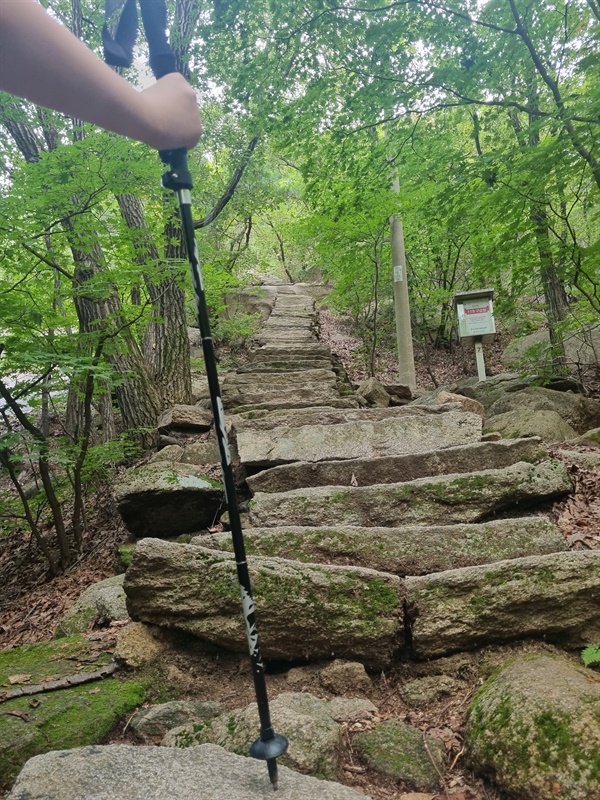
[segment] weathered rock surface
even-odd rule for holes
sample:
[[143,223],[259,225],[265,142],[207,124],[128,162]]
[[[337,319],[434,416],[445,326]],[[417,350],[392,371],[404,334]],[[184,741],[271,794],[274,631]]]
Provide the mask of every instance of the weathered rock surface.
[[296,372],[274,373],[259,377],[254,373],[228,373],[225,379],[221,380],[223,391],[228,390],[232,387],[262,387],[266,386],[273,387],[288,387],[296,385],[304,386],[309,385],[334,385],[338,379],[332,369],[314,369],[312,370],[300,370]]
[[445,749],[441,741],[399,720],[388,720],[371,731],[359,734],[356,740],[356,748],[370,767],[383,774],[398,780],[419,791],[434,790],[439,788],[439,773],[443,768]]
[[414,708],[421,708],[444,697],[455,697],[464,688],[464,684],[455,678],[447,675],[437,675],[427,676],[410,681],[402,686],[401,691],[403,700],[410,706]]
[[327,689],[339,695],[344,694],[351,694],[364,692],[372,689],[372,682],[362,663],[336,660],[320,671],[319,678],[322,685]]
[[137,622],[131,622],[122,629],[118,636],[114,655],[116,661],[132,668],[140,668],[157,661],[160,657],[170,646],[169,632],[156,627]]
[[198,467],[179,463],[158,462],[129,470],[114,489],[118,509],[127,528],[137,536],[174,536],[203,528],[212,523],[223,499],[222,485],[204,475]]
[[288,388],[280,387],[259,389],[251,386],[247,387],[241,386],[223,392],[223,404],[225,409],[232,409],[248,405],[260,407],[287,408],[335,405],[340,400],[340,396],[333,385],[305,387],[292,386]]
[[[481,433],[481,418],[476,415],[462,412],[453,412],[432,416],[391,414],[384,421],[370,421],[363,413],[363,420],[336,424],[306,425],[301,428],[282,426],[265,432],[255,428],[251,430],[237,429],[237,445],[242,463],[246,465],[274,465],[295,461],[315,461],[390,456],[426,451],[436,447],[445,447],[479,440]],[[390,411],[402,411],[401,407]]]
[[458,394],[443,391],[436,397],[436,404],[443,404],[453,402],[459,402],[465,411],[469,411],[477,414],[483,418],[485,414],[485,409],[482,404],[475,400]]
[[[358,568],[314,565],[280,559],[249,558],[249,566],[257,615],[260,619],[261,649],[266,658],[290,659],[348,658],[378,669],[388,665],[402,643],[401,613],[403,600],[402,582],[395,575]],[[128,608],[133,619],[185,631],[234,651],[245,652],[247,647],[234,560],[230,554],[191,545],[174,544],[155,539],[144,539],[138,543],[124,582]]]
[[546,638],[570,647],[582,647],[591,642],[600,641],[600,551],[577,551],[531,557],[446,571],[421,577],[406,578],[408,612],[411,619],[412,647],[417,658],[429,658],[469,649],[489,643],[531,638]]
[[301,462],[277,466],[248,477],[247,483],[252,492],[282,492],[301,487],[318,486],[371,485],[403,482],[425,477],[507,467],[520,461],[538,463],[548,458],[548,453],[535,438],[486,442],[478,442],[421,453],[381,458],[360,458],[347,461]]
[[555,411],[547,410],[535,410],[524,408],[496,415],[488,419],[485,425],[485,432],[496,431],[507,437],[512,438],[520,436],[537,436],[549,443],[566,441],[577,436],[577,431]]
[[[284,731],[290,745],[288,752],[280,758],[280,763],[302,773],[333,780],[337,774],[342,742],[341,726],[333,720],[327,703],[308,693],[282,693],[270,702],[271,716],[275,730]],[[227,712],[214,719],[208,719],[201,723],[183,725],[168,732],[161,743],[163,747],[188,747],[206,743],[217,744],[231,752],[247,756],[260,728],[260,724],[256,702],[246,707]]]
[[257,527],[275,527],[287,524],[306,526],[322,526],[343,525],[373,527],[395,527],[405,524],[449,524],[461,521],[476,522],[501,509],[557,496],[571,491],[572,487],[565,465],[558,461],[548,461],[538,465],[521,462],[503,469],[419,479],[404,483],[359,487],[321,487],[297,489],[277,494],[257,493],[250,503],[250,523]]
[[128,616],[123,588],[124,575],[117,575],[94,584],[83,592],[63,617],[56,631],[56,636],[67,636],[77,633],[85,632],[89,625],[102,618],[107,621],[126,620]]
[[207,431],[212,427],[213,421],[212,413],[197,406],[187,405],[176,405],[164,413],[158,424],[159,431],[164,433],[174,429],[191,429],[201,431]]
[[364,398],[370,406],[381,407],[389,407],[391,400],[390,396],[382,384],[375,378],[371,377],[359,385],[357,390],[357,394]]
[[600,796],[600,684],[596,673],[563,660],[546,656],[534,656],[510,662],[480,689],[470,706],[466,736],[470,759],[478,772],[492,778],[502,791],[522,800],[597,800]]
[[230,415],[233,428],[238,432],[249,430],[271,430],[278,427],[288,427],[292,428],[318,425],[329,426],[354,422],[364,422],[371,423],[404,417],[428,417],[432,415],[436,416],[456,409],[456,403],[449,406],[408,406],[379,409],[356,408],[348,409],[314,408],[295,409],[293,412],[284,410],[271,412],[259,410],[249,411],[239,415]]
[[[264,800],[273,794],[264,762],[235,755],[213,745],[177,750],[156,747],[107,745],[79,748],[68,751],[50,753],[30,760],[24,768],[7,800],[74,800],[80,798],[105,800],[198,800],[200,787],[202,800]],[[276,800],[368,800],[365,796],[339,784],[302,775],[283,766],[279,770],[279,786]]]
[[223,713],[223,708],[215,701],[196,702],[184,701],[171,701],[163,704],[156,705],[140,710],[131,718],[130,725],[131,729],[144,739],[163,738],[168,731],[192,722],[201,722],[215,718]]
[[[272,528],[249,528],[244,531],[247,553],[265,557],[279,557],[326,564],[359,564],[366,567],[403,576],[424,574],[458,567],[568,550],[565,540],[559,529],[543,516],[496,520],[478,524],[434,525],[415,525],[398,528],[384,527],[317,527],[284,526]],[[216,550],[233,551],[231,534],[221,533],[197,537],[193,543]]]

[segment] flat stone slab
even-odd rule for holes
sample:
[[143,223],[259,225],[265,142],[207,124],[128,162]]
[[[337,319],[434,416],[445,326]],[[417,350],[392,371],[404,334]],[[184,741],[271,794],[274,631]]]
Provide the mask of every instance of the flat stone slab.
[[341,397],[337,394],[323,395],[314,399],[298,399],[276,400],[264,401],[260,403],[252,403],[244,405],[234,406],[230,409],[232,413],[237,414],[262,410],[310,409],[314,408],[315,402],[319,402],[335,409],[353,409],[358,408],[358,402],[353,396]]
[[[382,669],[389,665],[404,640],[401,616],[404,594],[402,581],[395,575],[361,568],[305,564],[295,561],[251,557],[248,561],[263,655],[269,658],[288,660],[303,659],[342,658],[359,661],[375,669]],[[192,545],[178,544],[148,538],[138,542],[124,582],[128,610],[133,619],[160,626],[182,630],[235,652],[247,652],[247,642],[235,564],[232,554]]]
[[462,411],[455,406],[423,407],[411,406],[380,408],[357,408],[345,410],[335,410],[329,407],[316,407],[288,413],[284,412],[247,414],[232,421],[233,426],[237,432],[248,429],[257,430],[271,430],[277,427],[329,426],[353,422],[379,422],[390,419],[394,420],[400,417],[423,417],[438,416],[451,411]]
[[304,387],[296,386],[286,388],[278,386],[261,390],[256,386],[225,388],[222,397],[224,408],[232,408],[247,405],[255,405],[260,406],[267,403],[280,408],[283,403],[289,403],[289,407],[295,407],[295,403],[311,406],[322,406],[341,399],[339,394],[332,385],[321,386],[313,385]]
[[179,404],[166,411],[161,418],[158,425],[159,431],[163,433],[173,429],[191,429],[201,431],[207,431],[212,427],[213,421],[212,412],[208,411],[196,406],[183,405]]
[[267,386],[274,387],[297,385],[304,386],[316,384],[321,386],[335,384],[338,379],[333,369],[314,369],[312,370],[300,370],[293,372],[275,373],[271,375],[258,377],[251,373],[227,373],[221,380],[221,385],[224,390],[232,387],[259,386],[263,387]]
[[311,462],[316,461],[390,456],[427,451],[435,447],[444,447],[478,441],[481,435],[482,421],[478,415],[465,412],[452,411],[436,416],[423,417],[416,415],[391,415],[382,421],[366,419],[336,424],[305,425],[301,428],[284,426],[265,432],[256,429],[249,431],[237,429],[237,444],[241,462],[246,465],[268,466],[297,461]]
[[331,357],[312,356],[309,354],[305,359],[294,355],[261,359],[249,359],[249,363],[246,366],[238,368],[238,373],[254,373],[277,372],[295,372],[299,369],[332,369],[332,361]]
[[199,530],[212,523],[223,501],[223,488],[221,484],[207,477],[197,466],[176,462],[158,461],[128,471],[113,488],[118,510],[128,530],[138,536],[176,536],[180,534]]
[[535,464],[548,457],[547,451],[539,445],[539,439],[527,439],[480,442],[421,453],[372,459],[364,458],[347,461],[301,462],[274,467],[247,478],[247,484],[252,492],[281,492],[300,487],[357,485],[361,486],[402,482],[435,475],[458,473],[505,467],[522,460]]
[[274,356],[279,357],[283,355],[290,356],[306,356],[309,354],[315,357],[331,358],[331,350],[329,346],[318,341],[313,341],[312,343],[300,345],[265,345],[253,351],[250,357],[252,361],[271,360]]
[[[120,745],[95,746],[55,752],[36,757],[27,762],[6,800],[72,800],[92,798],[96,800],[215,800],[270,800],[274,795],[264,762],[230,753],[215,745],[208,744],[186,749]],[[277,800],[370,800],[349,787],[300,774],[280,765]]]
[[558,461],[548,461],[538,465],[521,462],[503,469],[424,478],[404,483],[357,487],[319,487],[298,489],[276,494],[257,493],[250,502],[250,522],[253,527],[275,527],[283,525],[317,526],[348,525],[371,527],[395,527],[400,525],[429,523],[443,525],[462,522],[479,522],[495,512],[520,504],[532,503],[564,494],[573,489],[565,464]]
[[[345,565],[354,564],[402,576],[419,575],[460,567],[528,556],[552,553],[569,550],[565,540],[558,527],[543,516],[496,520],[479,524],[437,525],[418,525],[394,528],[339,527],[335,528],[286,526],[243,530],[248,555],[294,559],[306,562]],[[225,551],[233,551],[231,533],[218,533],[194,538],[193,542],[208,548]]]
[[495,642],[503,642],[531,637],[549,639],[574,648],[580,648],[591,642],[600,641],[600,550],[561,553],[510,560],[487,565],[460,568],[421,577],[410,577],[405,580],[408,592],[407,606],[411,624],[413,652],[419,658],[433,658]]

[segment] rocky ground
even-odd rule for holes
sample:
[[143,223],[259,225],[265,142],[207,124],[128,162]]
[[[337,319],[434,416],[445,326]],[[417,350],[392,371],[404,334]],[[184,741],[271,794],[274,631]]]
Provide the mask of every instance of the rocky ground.
[[[516,653],[553,652],[550,644],[505,645],[478,651],[476,655],[462,654],[431,662],[402,664],[371,674],[371,683],[360,690],[379,710],[367,718],[343,722],[344,752],[338,780],[377,800],[442,800],[501,800],[501,795],[480,783],[464,765],[464,713],[475,691],[494,667]],[[114,573],[116,550],[129,538],[108,491],[99,490],[90,509],[83,556],[65,575],[47,583],[44,565],[25,532],[16,531],[0,540],[0,582],[5,589],[0,604],[0,648],[50,639],[60,618],[85,587]],[[447,769],[439,776],[444,789],[440,794],[406,795],[395,780],[387,779],[366,766],[355,750],[356,735],[375,726],[385,719],[403,720],[442,741],[447,753]],[[252,701],[253,689],[247,658],[221,652],[217,656],[182,636],[164,676],[177,696],[186,699],[213,699],[229,710]],[[597,508],[600,495],[600,471],[569,465],[577,490],[566,499],[540,510],[556,519],[572,550],[596,549],[600,541],[600,515]],[[327,700],[334,695],[321,678],[322,664],[299,665],[290,671],[273,662],[269,667],[268,684],[272,697],[284,691],[305,691]],[[459,380],[471,366],[468,358],[459,353],[434,359],[431,355],[419,365],[419,382],[425,387]],[[355,347],[344,325],[325,312],[321,317],[321,336],[343,360],[352,380],[359,382],[364,375],[351,357]],[[126,720],[106,739],[110,742],[142,743]],[[89,631],[89,636],[103,639],[109,650],[117,629],[100,627]],[[492,371],[499,370],[499,344],[487,356]],[[391,361],[383,363],[380,377],[384,380],[394,378]],[[405,689],[417,683],[423,688],[421,694]]]

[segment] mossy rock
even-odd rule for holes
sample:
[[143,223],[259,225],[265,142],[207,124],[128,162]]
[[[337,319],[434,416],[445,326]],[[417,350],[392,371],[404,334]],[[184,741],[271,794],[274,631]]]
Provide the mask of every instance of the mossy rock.
[[[341,726],[333,719],[329,704],[308,693],[293,692],[279,694],[270,704],[271,718],[276,731],[284,731],[290,745],[289,749],[280,759],[281,764],[299,772],[327,780],[336,780],[342,746]],[[170,730],[162,741],[163,746],[183,748],[209,743],[216,744],[236,754],[248,756],[260,725],[257,707],[255,703],[243,708],[235,709],[214,719],[199,720]]]
[[512,798],[528,800],[597,800],[600,796],[600,684],[595,673],[565,660],[544,655],[514,659],[488,680],[475,696],[469,709],[466,740],[471,762],[477,772],[493,779],[498,786]]
[[[110,679],[40,694],[7,700],[1,705],[0,720],[0,788],[13,780],[26,760],[33,755],[101,742],[123,717],[144,701],[145,687],[141,682]],[[88,671],[94,671],[111,661],[111,654],[101,650],[97,644],[76,636],[57,641],[24,646],[0,652],[0,685],[5,689],[18,688],[9,684],[9,677],[30,675],[29,684],[37,684],[50,677],[59,678]],[[77,671],[76,666],[85,660],[94,659]]]
[[373,730],[359,735],[356,740],[357,749],[370,767],[380,773],[400,781],[416,791],[436,791],[440,788],[438,770],[443,770],[444,748],[442,742],[401,721],[391,720],[383,723]]

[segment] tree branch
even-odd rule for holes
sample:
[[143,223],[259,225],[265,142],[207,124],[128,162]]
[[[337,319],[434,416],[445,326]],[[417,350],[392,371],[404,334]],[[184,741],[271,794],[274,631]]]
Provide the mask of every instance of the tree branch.
[[250,158],[256,147],[259,137],[255,136],[250,142],[240,163],[234,173],[223,195],[207,216],[200,220],[194,221],[194,229],[198,229],[206,227],[214,221],[232,198],[236,188],[243,175],[245,169],[249,162]]

